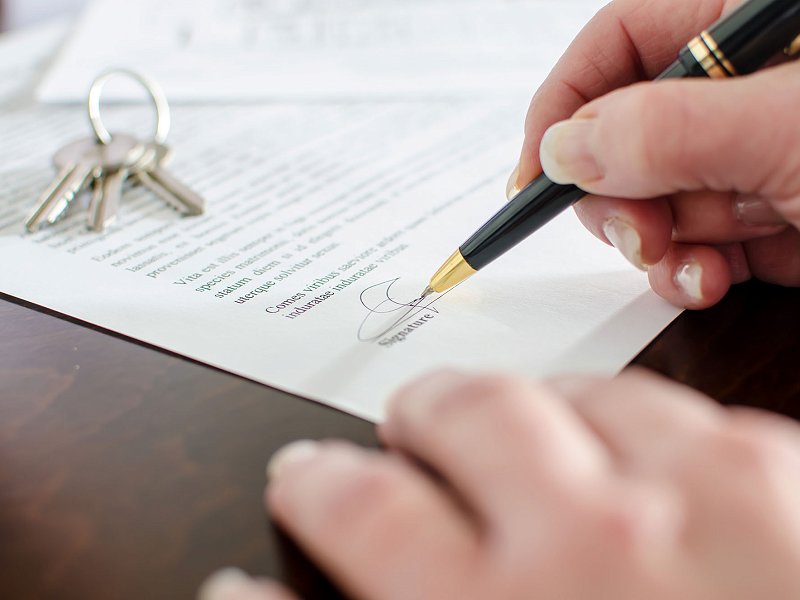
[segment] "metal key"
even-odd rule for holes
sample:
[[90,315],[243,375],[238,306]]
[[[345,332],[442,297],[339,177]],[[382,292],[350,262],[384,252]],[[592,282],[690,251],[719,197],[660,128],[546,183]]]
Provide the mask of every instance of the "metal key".
[[[65,181],[58,190],[58,184],[54,184],[48,192],[45,199],[28,222],[28,231],[33,231],[45,222],[53,223],[61,217],[75,198],[92,185],[93,191],[89,207],[88,223],[90,228],[99,232],[116,217],[122,186],[130,170],[144,155],[147,149],[132,136],[116,135],[109,144],[101,144],[92,138],[83,139],[62,148],[54,157],[53,161],[60,174],[77,172],[78,168],[77,163],[81,163],[82,174],[88,173],[79,185],[72,185]],[[76,182],[80,176],[74,175]]]
[[172,151],[170,147],[162,143],[152,142],[146,145],[151,152],[151,159],[141,161],[137,168],[133,172],[133,178],[175,209],[184,214],[192,216],[202,215],[205,211],[206,200],[186,185],[178,180],[166,170],[166,164],[172,159]]
[[[102,231],[116,216],[125,184],[129,180],[140,183],[182,213],[189,215],[204,214],[206,202],[203,198],[166,171],[166,166],[172,156],[172,150],[164,144],[170,128],[170,112],[168,102],[161,88],[153,81],[136,72],[125,69],[113,69],[103,73],[92,83],[87,101],[88,114],[95,138],[87,138],[70,144],[59,150],[54,159],[58,170],[58,177],[41,197],[39,204],[26,222],[27,231],[35,232],[46,223],[54,223],[66,212],[75,198],[91,187],[92,193],[88,208],[88,223],[91,230]],[[103,88],[109,79],[120,75],[133,79],[142,85],[153,100],[156,112],[156,126],[151,142],[144,143],[131,136],[111,134],[103,123],[100,104]]]
[[115,134],[109,144],[99,145],[99,172],[95,176],[93,193],[88,210],[88,227],[94,231],[102,231],[116,219],[125,183],[131,173],[142,160],[152,160],[147,158],[148,148],[129,135]]
[[58,175],[51,185],[41,197],[38,205],[26,222],[26,229],[31,232],[37,231],[45,222],[53,223],[62,215],[74,198],[84,191],[94,179],[94,173],[97,167],[96,142],[94,138],[86,138],[69,144],[60,149],[56,154],[54,160],[59,170]]

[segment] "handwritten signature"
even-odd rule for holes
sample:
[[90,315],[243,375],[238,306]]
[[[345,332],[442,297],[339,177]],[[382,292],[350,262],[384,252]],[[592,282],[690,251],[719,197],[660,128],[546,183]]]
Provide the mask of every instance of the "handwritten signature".
[[358,331],[358,339],[363,342],[374,342],[414,318],[423,311],[439,314],[439,310],[433,305],[440,301],[448,292],[424,299],[418,297],[409,301],[399,299],[393,288],[401,278],[397,278],[370,286],[360,293],[360,301],[368,312]]

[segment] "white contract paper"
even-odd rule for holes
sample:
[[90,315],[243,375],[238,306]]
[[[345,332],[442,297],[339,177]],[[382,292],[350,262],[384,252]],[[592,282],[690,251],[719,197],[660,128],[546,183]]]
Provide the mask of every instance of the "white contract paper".
[[[92,2],[40,88],[39,99],[50,102],[82,102],[92,80],[105,68],[123,66],[145,72],[160,82],[173,102],[314,98],[372,98],[389,99],[470,95],[505,97],[518,92],[528,98],[582,26],[605,4],[603,0],[97,0]],[[108,92],[127,98],[138,90],[119,85]]]
[[[3,257],[0,291],[252,379],[308,397],[373,420],[380,420],[386,398],[400,385],[435,368],[450,367],[473,371],[499,370],[534,376],[566,371],[615,374],[679,313],[649,291],[646,277],[583,229],[570,211],[455,290],[409,309],[436,267],[504,201],[505,180],[519,150],[522,105],[439,102],[248,107],[179,107],[174,115],[174,173],[206,196],[210,207],[206,216],[185,219],[139,188],[126,192],[117,224],[103,234],[88,232],[80,206],[55,226],[32,235],[24,233],[22,223],[53,175],[49,159],[58,146],[88,132],[85,115],[78,107],[30,108],[0,115],[0,253]],[[116,130],[140,129],[144,107],[116,108],[108,118]]]

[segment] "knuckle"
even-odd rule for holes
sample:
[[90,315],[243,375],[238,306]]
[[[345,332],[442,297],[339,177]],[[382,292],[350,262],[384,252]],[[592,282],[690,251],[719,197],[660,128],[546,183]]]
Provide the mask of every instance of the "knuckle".
[[650,176],[668,176],[672,185],[678,184],[685,187],[690,184],[684,179],[694,170],[696,163],[692,150],[694,146],[688,142],[688,133],[693,127],[693,113],[691,105],[684,94],[679,93],[676,87],[668,85],[660,86],[642,86],[637,113],[642,121],[641,134],[641,159],[645,173]]
[[727,464],[735,465],[737,469],[749,477],[762,481],[771,479],[774,468],[778,461],[778,452],[774,444],[761,435],[757,435],[730,421],[711,435],[709,440],[712,454]]
[[[758,123],[760,128],[754,135],[759,136],[753,142],[760,150],[758,165],[762,168],[756,169],[759,178],[752,187],[763,195],[786,198],[800,194],[800,148],[797,141],[800,136],[800,120],[793,105],[799,91],[794,83],[795,88],[792,93],[777,93],[758,99],[762,107],[762,114],[769,115],[766,120]],[[785,115],[785,118],[776,119],[771,115]]]
[[468,393],[480,398],[496,400],[497,399],[517,399],[524,388],[526,384],[521,380],[507,375],[485,375],[474,378],[469,384],[469,389]]
[[473,413],[480,413],[491,407],[493,412],[505,412],[519,400],[524,385],[521,381],[511,377],[499,375],[484,375],[466,379],[440,396],[435,403],[432,410],[434,419],[441,419],[445,421],[454,418],[464,418]]
[[779,467],[788,463],[795,469],[800,463],[800,427],[793,421],[773,413],[763,413],[750,410],[734,412],[728,417],[738,436],[759,447],[759,451],[772,467]]
[[646,531],[643,525],[644,521],[643,515],[645,508],[641,503],[628,501],[627,502],[603,507],[594,511],[593,519],[599,535],[606,545],[611,548],[621,557],[629,557],[636,554],[646,542]]
[[643,566],[641,561],[645,557],[672,547],[686,529],[685,504],[671,486],[657,482],[627,481],[620,487],[615,486],[615,492],[606,496],[601,502],[590,502],[586,530],[590,531],[615,560],[632,569]]
[[372,522],[376,519],[386,518],[390,520],[402,505],[397,500],[405,497],[406,486],[402,485],[403,481],[398,475],[397,470],[386,464],[375,461],[366,463],[346,476],[336,490],[328,497],[320,516],[321,520],[328,523],[336,523],[351,527],[360,522]]
[[800,451],[800,424],[793,420],[779,414],[758,409],[739,407],[729,408],[728,417],[730,422],[736,427],[753,435],[769,437],[770,441],[789,446],[793,451]]
[[631,163],[632,168],[643,176],[647,176],[658,172],[661,160],[660,153],[654,152],[662,146],[654,144],[661,139],[661,124],[654,116],[653,104],[654,90],[646,86],[635,86],[628,97],[627,106],[622,107],[624,112],[641,125],[637,128],[632,128],[630,156],[626,157]]

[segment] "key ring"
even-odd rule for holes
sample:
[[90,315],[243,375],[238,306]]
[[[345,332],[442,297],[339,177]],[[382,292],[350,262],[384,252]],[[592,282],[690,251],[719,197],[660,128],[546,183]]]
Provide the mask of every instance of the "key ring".
[[171,117],[169,105],[166,97],[159,85],[152,80],[132,70],[119,68],[107,71],[103,73],[93,82],[89,92],[88,101],[88,113],[90,122],[98,141],[103,144],[111,143],[112,136],[103,123],[101,116],[100,101],[105,84],[112,78],[118,76],[126,76],[140,83],[151,97],[156,111],[156,126],[153,141],[158,144],[162,144],[166,141],[171,124]]

